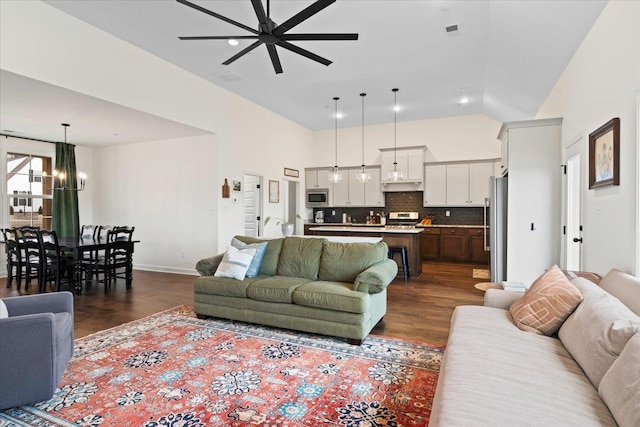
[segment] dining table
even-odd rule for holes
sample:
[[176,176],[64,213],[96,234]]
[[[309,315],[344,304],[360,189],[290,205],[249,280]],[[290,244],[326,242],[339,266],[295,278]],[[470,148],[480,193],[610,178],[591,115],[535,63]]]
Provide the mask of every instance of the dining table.
[[[93,238],[80,237],[59,237],[58,241],[61,251],[73,254],[73,258],[76,262],[82,260],[86,252],[91,252],[105,250],[107,247],[107,237]],[[127,249],[128,253],[132,255],[133,254],[136,243],[140,243],[140,240],[132,240],[128,242]],[[132,277],[132,261],[131,259],[126,268],[126,275],[128,278]],[[76,280],[75,291],[80,294],[82,290],[82,280]],[[128,282],[127,287],[128,289],[132,283]]]

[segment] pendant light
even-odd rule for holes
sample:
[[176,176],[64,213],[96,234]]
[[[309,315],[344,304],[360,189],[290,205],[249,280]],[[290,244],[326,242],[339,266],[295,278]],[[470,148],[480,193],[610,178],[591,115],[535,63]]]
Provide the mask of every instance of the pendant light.
[[335,112],[334,116],[335,124],[335,164],[332,172],[329,176],[329,181],[332,183],[339,183],[342,179],[342,175],[338,168],[337,155],[337,147],[338,139],[337,135],[338,123],[338,111],[337,106],[339,97],[335,97],[333,98],[335,105]]
[[365,143],[365,139],[364,135],[365,129],[365,121],[364,98],[366,95],[366,93],[362,93],[360,94],[362,101],[362,159],[361,170],[357,175],[356,173],[356,178],[358,182],[365,183],[369,181],[371,177],[366,171],[365,163],[364,159]]
[[388,173],[388,179],[394,181],[404,180],[404,175],[402,170],[397,170],[397,113],[398,109],[397,104],[397,97],[398,87],[391,90],[394,94],[394,164],[394,169]]

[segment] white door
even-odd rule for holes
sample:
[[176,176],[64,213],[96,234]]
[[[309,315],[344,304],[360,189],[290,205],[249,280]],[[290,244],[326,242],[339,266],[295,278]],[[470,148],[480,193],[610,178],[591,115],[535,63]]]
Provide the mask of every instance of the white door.
[[244,226],[245,230],[244,235],[254,237],[258,237],[262,235],[262,231],[260,225],[261,197],[260,185],[262,177],[256,175],[244,174],[244,194],[243,198],[244,202]]
[[567,197],[565,246],[566,248],[566,269],[580,271],[582,266],[582,203],[581,190],[582,186],[581,159],[582,138],[579,141],[573,144],[567,149],[566,192]]

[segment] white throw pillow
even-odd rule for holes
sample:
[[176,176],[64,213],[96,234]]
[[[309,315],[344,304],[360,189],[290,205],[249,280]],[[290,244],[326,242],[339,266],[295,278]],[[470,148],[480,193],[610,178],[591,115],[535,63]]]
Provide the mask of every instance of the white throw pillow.
[[0,319],[3,318],[8,318],[9,316],[7,308],[4,302],[0,299]]
[[222,260],[214,274],[215,277],[220,277],[233,278],[237,280],[244,280],[247,271],[255,254],[256,250],[254,249],[238,249],[230,245],[224,255]]

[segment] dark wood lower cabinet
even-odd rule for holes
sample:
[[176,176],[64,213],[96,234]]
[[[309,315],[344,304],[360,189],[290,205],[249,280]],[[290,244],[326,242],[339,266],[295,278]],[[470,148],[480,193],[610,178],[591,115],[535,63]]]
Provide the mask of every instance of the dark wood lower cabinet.
[[437,260],[446,261],[465,262],[488,263],[489,259],[489,252],[484,251],[484,228],[442,227],[434,227],[432,228],[426,228],[421,235],[421,250],[422,258],[426,260]]

